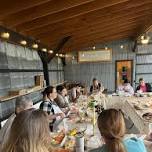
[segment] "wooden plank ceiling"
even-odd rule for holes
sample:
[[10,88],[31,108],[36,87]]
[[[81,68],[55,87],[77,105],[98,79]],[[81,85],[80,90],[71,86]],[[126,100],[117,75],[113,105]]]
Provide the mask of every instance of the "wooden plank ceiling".
[[134,38],[145,30],[152,25],[152,0],[21,0],[12,0],[14,1],[6,0],[1,0],[0,5],[0,23],[4,26],[22,34],[39,40],[43,43],[47,45],[53,50],[61,40],[66,37],[71,36],[69,40],[65,45],[63,49],[64,51],[68,51],[79,50],[85,47],[93,46],[98,43],[103,43],[115,40],[126,38]]

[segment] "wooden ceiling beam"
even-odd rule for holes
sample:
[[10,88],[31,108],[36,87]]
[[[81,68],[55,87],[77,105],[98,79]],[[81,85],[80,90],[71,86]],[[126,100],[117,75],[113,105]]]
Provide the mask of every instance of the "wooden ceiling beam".
[[[65,45],[72,46],[76,44],[77,47],[79,44],[80,43],[85,43],[90,40],[90,39],[94,41],[95,40],[99,37],[100,38],[109,37],[110,39],[109,35],[111,36],[113,33],[115,36],[119,36],[119,35],[124,33],[122,32],[126,33],[126,31],[134,31],[135,34],[135,30],[138,28],[136,26],[135,28],[133,24],[131,25],[127,28],[128,27],[125,27],[121,26],[116,28],[119,28],[119,31],[116,31],[115,28],[111,29],[108,29],[109,32],[108,33],[104,33],[102,29],[97,31],[92,34],[88,34],[87,36],[82,36],[81,38],[79,37],[76,38],[76,37],[70,39],[70,41]],[[52,48],[53,48],[53,47],[51,44]],[[133,36],[132,34],[131,36]]]
[[[123,27],[124,30],[130,28],[131,30],[132,26],[134,28],[135,26],[137,30],[137,23],[135,22],[131,22],[133,23],[127,23],[129,24],[125,23],[121,25],[116,25],[116,24],[112,27],[107,27],[107,28],[103,30],[104,29],[97,29],[88,33],[84,33],[80,35],[76,35],[72,37],[72,40],[75,40],[80,41],[86,38],[87,37],[93,36],[94,38],[96,35],[97,34],[104,35],[104,31],[106,30],[107,31],[115,30],[114,31],[118,28],[122,29]],[[51,42],[49,46],[52,47],[53,47],[55,43],[59,41],[59,38],[57,41]],[[48,43],[49,45],[49,43],[45,41],[41,41],[44,43]],[[109,34],[109,32],[105,33],[108,34]],[[119,29],[117,32],[119,33]]]
[[148,33],[148,32],[152,27],[152,15],[150,19],[149,17],[149,20],[144,20],[143,24],[144,22],[143,26],[140,26],[138,30],[134,36],[134,40],[135,38],[136,40],[142,35],[146,33]]
[[119,33],[123,33],[124,30],[124,32],[129,31],[134,31],[135,34],[135,29],[136,29],[138,28],[134,26],[134,24],[131,25],[127,27],[119,26],[115,27],[120,29],[118,30],[114,29],[116,28],[110,29],[109,30],[107,33],[101,33],[104,31],[97,31],[92,34],[89,34],[86,36],[71,38],[71,39],[68,44],[72,44],[72,43],[74,44],[76,42],[80,42],[80,43],[84,41],[86,41],[90,39],[95,39],[99,37],[106,37],[110,35],[115,34],[117,36],[119,36]]
[[[134,22],[130,23],[127,23],[129,24],[125,23],[120,25],[116,25],[116,24],[112,27],[108,27],[103,30],[104,29],[99,29],[92,31],[88,33],[85,33],[81,35],[75,35],[72,39],[76,41],[82,40],[87,38],[90,37],[94,37],[98,35],[104,35],[102,36],[106,35],[105,36],[109,34],[110,34],[111,30],[113,32],[114,30],[115,32],[117,28],[118,29],[117,32],[117,34],[119,34],[119,30],[123,30],[135,28],[138,29],[138,23]],[[105,33],[104,31],[106,30],[107,32]]]
[[33,9],[32,8],[32,7],[37,6],[39,5],[47,2],[51,0],[11,0],[13,1],[7,0],[1,0],[0,3],[0,19],[2,19],[7,16],[11,14],[16,13],[20,11],[25,10],[29,8]]
[[[50,2],[43,4],[39,6],[34,7],[26,10],[24,10],[15,14],[13,14],[4,18],[3,21],[5,24],[11,27],[19,24],[25,22],[33,20],[47,15],[50,14],[56,13],[67,9],[81,5],[87,3],[94,1],[95,0],[51,0]],[[42,1],[44,0],[40,0]]]
[[[93,12],[97,10],[109,7],[120,4],[124,4],[125,6],[129,3],[124,3],[129,1],[127,0],[111,0],[105,1],[107,0],[101,1],[102,0],[97,0],[90,3],[89,3],[72,8],[62,11],[58,13],[52,14],[39,18],[32,20],[28,22],[24,22],[24,20],[19,20],[19,22],[16,22],[15,28],[19,30],[20,31],[24,31],[31,30],[35,28],[41,27],[55,23],[59,22],[76,17],[79,17],[85,14]],[[12,26],[14,26],[13,23]]]
[[125,16],[125,20],[124,21],[124,17],[120,17],[116,19],[108,19],[104,21],[106,22],[102,23],[102,19],[98,24],[94,24],[93,26],[81,28],[82,29],[77,29],[74,31],[70,33],[69,32],[61,34],[59,33],[52,34],[48,34],[44,37],[39,37],[41,41],[44,41],[46,43],[51,43],[66,35],[66,36],[71,35],[75,36],[76,35],[84,35],[86,33],[92,33],[90,32],[95,31],[99,29],[99,30],[102,29],[106,30],[108,28],[112,26],[113,28],[116,25],[124,25],[125,27],[125,23],[127,26],[129,23],[133,23],[138,22],[138,24],[143,22],[143,21],[147,19],[147,17],[146,17],[142,14],[138,15],[137,13],[136,16],[130,16],[132,15]]
[[102,37],[98,37],[93,39],[89,39],[79,43],[76,43],[72,45],[66,45],[63,49],[64,52],[77,50],[79,49],[83,49],[87,47],[91,47],[99,43],[106,43],[113,40],[118,40],[126,38],[132,38],[132,33],[133,33],[135,29],[131,29],[133,30],[128,30],[120,32],[119,35],[118,37],[118,35],[114,35],[112,32],[111,35],[106,36]]
[[[46,34],[51,33],[57,33],[62,32],[66,30],[67,31],[72,31],[72,32],[80,28],[85,27],[83,28],[88,28],[88,26],[93,25],[99,22],[101,22],[102,19],[103,21],[107,19],[113,19],[118,17],[125,16],[130,14],[131,16],[132,17],[138,13],[142,12],[141,13],[143,14],[151,11],[152,4],[147,7],[146,8],[146,9],[141,7],[134,9],[129,10],[129,9],[121,11],[119,11],[116,13],[100,15],[102,13],[94,13],[94,15],[92,16],[87,16],[85,19],[85,20],[80,21],[79,19],[75,20],[71,20],[63,22],[61,23],[63,24],[57,24],[50,26],[45,26],[42,28],[35,29],[31,31],[27,32],[26,33],[26,34],[36,36],[34,37],[38,37],[42,35],[46,36]],[[94,21],[96,22],[93,22]]]
[[126,39],[130,38],[128,39],[132,39],[131,36],[128,35],[128,34],[124,34],[118,37],[114,36],[110,38],[108,38],[96,40],[96,42],[91,41],[84,43],[80,44],[77,46],[68,47],[64,47],[63,51],[62,49],[63,52],[61,53],[65,53],[73,51],[81,51],[87,48],[92,47],[98,44],[102,44],[109,43],[109,42],[119,40]]

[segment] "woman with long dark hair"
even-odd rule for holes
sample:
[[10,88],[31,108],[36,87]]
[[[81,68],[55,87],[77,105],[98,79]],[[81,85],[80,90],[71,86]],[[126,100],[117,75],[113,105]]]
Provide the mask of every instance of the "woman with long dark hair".
[[57,96],[56,88],[52,86],[48,86],[47,89],[46,87],[43,93],[43,101],[40,105],[40,109],[47,113],[50,120],[50,130],[53,131],[53,129],[56,129],[57,121],[58,121],[65,117],[65,115],[59,107],[55,101],[55,99]]

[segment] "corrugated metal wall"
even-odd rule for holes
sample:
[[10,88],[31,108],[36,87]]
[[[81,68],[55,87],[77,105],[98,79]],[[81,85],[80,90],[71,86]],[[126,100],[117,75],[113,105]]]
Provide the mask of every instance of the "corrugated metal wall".
[[[85,63],[81,64],[77,62],[77,53],[73,54],[68,54],[66,60],[67,65],[64,67],[65,75],[65,80],[70,81],[80,81],[85,83],[89,86],[90,86],[93,78],[95,77],[104,84],[105,88],[107,88],[109,92],[110,91],[114,91],[115,89],[115,61],[118,60],[133,60],[134,65],[135,67],[135,54],[136,53],[132,52],[133,46],[133,42],[129,40],[125,40],[123,41],[118,41],[114,42],[104,45],[100,45],[96,46],[96,49],[104,48],[106,46],[112,49],[112,62],[108,62],[90,63]],[[123,45],[124,47],[122,50],[119,45]],[[133,80],[135,79],[135,75],[133,75]],[[87,48],[84,50],[88,50],[91,48]],[[75,59],[73,59],[73,56],[75,56]],[[133,71],[134,73],[136,72],[134,71]]]
[[49,65],[49,71],[50,69],[49,73],[50,83],[51,85],[55,85],[63,82],[64,80],[64,76],[63,65],[61,59],[57,57],[55,57],[54,59],[53,57],[53,61],[52,59]]
[[139,78],[141,78],[141,77],[145,79],[145,81],[151,83],[152,85],[152,44],[148,44],[150,45],[138,45],[137,47],[136,62],[136,86],[138,83]]
[[[34,78],[35,75],[43,74],[43,70],[42,63],[39,56],[38,57],[37,51],[28,49],[28,48],[12,44],[5,42],[0,41],[0,96],[4,96],[7,95],[9,90],[13,90],[18,89],[34,86],[35,81]],[[59,83],[64,81],[63,72],[63,66],[61,60],[57,58],[54,58],[49,65],[49,74],[51,82],[51,84]],[[0,119],[1,119],[10,114],[14,109],[15,103],[14,105],[15,101],[14,99],[7,102],[0,103]],[[28,95],[32,98],[32,100],[35,102],[41,99],[42,97],[40,91],[32,93]],[[28,72],[25,71],[28,70]]]
[[[10,89],[11,90],[12,90],[20,88],[29,87],[34,85],[34,76],[39,74],[43,74],[42,68],[42,64],[40,59],[36,51],[26,48],[8,43],[6,42],[0,42],[0,96],[6,95]],[[23,72],[20,70],[24,70],[26,69],[31,70],[31,72]],[[42,72],[34,72],[34,70],[40,71]],[[32,71],[33,69],[33,73]]]

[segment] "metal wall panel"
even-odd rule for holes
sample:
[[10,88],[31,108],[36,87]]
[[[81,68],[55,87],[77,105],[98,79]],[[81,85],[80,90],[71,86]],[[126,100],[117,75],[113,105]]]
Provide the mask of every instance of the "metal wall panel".
[[[34,76],[38,74],[39,72],[22,72],[18,70],[22,70],[27,69],[25,70],[34,69],[42,69],[42,64],[40,59],[36,51],[33,54],[33,50],[28,49],[21,46],[19,46],[5,42],[1,42],[0,40],[0,96],[3,96],[8,95],[8,91],[13,90],[19,89],[27,87],[34,86],[35,80],[34,81]],[[15,99],[6,102],[0,103],[0,118],[2,118],[8,115],[14,111],[14,103]],[[31,96],[34,101],[36,100],[36,98],[32,94]],[[37,100],[38,101],[40,95],[37,94]],[[41,72],[39,73],[43,74],[43,72]]]
[[147,74],[148,73],[152,73],[152,65],[145,64],[143,65],[136,65],[136,74],[141,73],[143,73]]
[[137,62],[136,60],[137,64],[149,63],[152,63],[152,55],[140,55],[138,56],[137,57]]
[[[66,62],[67,65],[64,68],[64,72],[65,80],[70,81],[78,81],[86,83],[88,87],[88,90],[92,82],[92,79],[95,77],[104,84],[105,88],[107,88],[109,92],[110,91],[114,91],[115,89],[115,61],[118,60],[132,60],[134,61],[133,63],[135,64],[135,54],[136,53],[132,52],[133,45],[132,41],[126,40],[122,41],[113,42],[105,45],[100,45],[96,46],[96,49],[104,48],[106,46],[112,49],[112,60],[111,62],[107,62],[89,63],[81,63],[83,64],[78,63],[76,59],[73,61],[72,57],[73,55],[76,56],[77,54],[78,53],[71,55],[72,54],[67,55]],[[124,47],[122,50],[119,45],[123,45]],[[88,50],[93,48],[87,48],[83,50]],[[135,78],[135,74],[133,74],[133,81]],[[136,65],[132,66],[135,67],[135,66]],[[134,71],[133,71],[134,73],[136,72]]]
[[152,44],[147,44],[149,45],[138,45],[137,48],[137,52],[140,53],[152,53]]
[[[14,90],[34,86],[35,81],[34,79],[35,75],[43,75],[43,71],[41,73],[41,70],[43,70],[43,67],[41,60],[37,52],[37,51],[30,49],[25,47],[19,46],[5,42],[0,42],[0,96],[2,96],[7,95],[9,90]],[[49,72],[50,76],[51,83],[54,84],[59,83],[64,81],[64,78],[63,67],[61,59],[55,57],[51,62],[49,65],[49,70],[54,70],[54,72]],[[14,103],[15,99],[6,102],[0,103],[0,119],[4,118],[10,114],[14,111]],[[42,95],[40,91],[38,91],[27,95],[31,97],[34,102],[36,102],[41,99],[42,99]],[[26,72],[25,73],[26,69],[31,71]],[[38,69],[38,72],[34,71]]]

